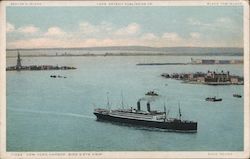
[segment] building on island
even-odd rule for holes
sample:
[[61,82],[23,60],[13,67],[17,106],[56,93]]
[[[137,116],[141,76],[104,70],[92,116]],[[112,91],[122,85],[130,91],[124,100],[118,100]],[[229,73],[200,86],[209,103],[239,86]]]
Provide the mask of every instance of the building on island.
[[161,75],[166,78],[170,78],[180,80],[182,80],[187,83],[205,84],[212,85],[220,85],[239,84],[243,84],[244,79],[243,78],[243,77],[232,75],[231,76],[229,71],[225,72],[223,71],[219,72],[211,71],[207,71],[207,73],[200,72],[190,73],[176,73],[170,74],[172,75],[165,73]]
[[204,79],[205,82],[226,82],[230,81],[229,71],[226,73],[225,74],[222,70],[221,73],[216,73],[214,70],[213,72],[209,71],[208,71]]
[[206,65],[221,64],[243,64],[243,60],[238,59],[228,60],[223,60],[207,59],[195,59],[191,58],[191,64],[201,64]]

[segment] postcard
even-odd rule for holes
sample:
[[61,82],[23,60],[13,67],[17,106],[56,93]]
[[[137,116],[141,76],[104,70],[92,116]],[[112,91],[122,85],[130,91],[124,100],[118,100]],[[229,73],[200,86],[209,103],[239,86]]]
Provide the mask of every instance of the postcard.
[[71,159],[90,158],[249,158],[249,21],[249,2],[240,0],[230,1],[51,1],[1,1],[1,42],[0,46],[1,90],[1,159],[20,159],[67,158]]

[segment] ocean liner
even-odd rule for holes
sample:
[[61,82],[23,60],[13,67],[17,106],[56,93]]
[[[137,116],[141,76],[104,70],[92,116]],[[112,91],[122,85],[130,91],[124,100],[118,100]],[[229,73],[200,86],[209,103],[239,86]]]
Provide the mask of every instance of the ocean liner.
[[163,129],[166,129],[170,131],[187,132],[197,132],[197,122],[192,121],[184,120],[181,119],[182,114],[179,106],[179,118],[168,118],[168,116],[169,110],[167,114],[166,112],[166,108],[164,105],[164,110],[163,112],[152,110],[151,110],[150,106],[150,102],[147,102],[147,111],[141,110],[141,106],[140,99],[137,103],[137,109],[133,109],[132,107],[129,109],[121,109],[113,110],[98,108],[94,110],[94,113],[99,121],[106,121],[122,123],[133,125],[148,127]]

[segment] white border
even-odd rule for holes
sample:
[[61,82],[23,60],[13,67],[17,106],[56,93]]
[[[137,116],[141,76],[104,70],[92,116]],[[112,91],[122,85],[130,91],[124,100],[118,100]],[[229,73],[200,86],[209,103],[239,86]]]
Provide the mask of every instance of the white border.
[[6,70],[5,72],[6,64],[6,56],[5,58],[6,52],[6,29],[5,24],[6,26],[5,17],[5,7],[3,2],[0,2],[0,39],[1,37],[0,44],[0,91],[1,89],[0,94],[0,145],[0,158],[2,158],[3,153],[6,152],[6,140],[5,142],[6,136],[6,95]]
[[[249,144],[249,60],[249,5],[247,1],[237,0],[232,1],[79,1],[54,1],[50,2],[40,1],[0,1],[1,8],[0,17],[1,30],[0,49],[0,82],[1,94],[0,98],[1,132],[1,136],[0,140],[1,146],[1,154],[0,158],[6,159],[13,158],[25,158],[29,159],[40,158],[72,158],[76,159],[81,158],[250,158],[249,149],[250,149]],[[105,3],[109,6],[143,6],[147,7],[154,6],[224,6],[244,6],[244,98],[244,151],[210,151],[206,152],[202,151],[167,151],[169,152],[159,151],[148,152],[146,151],[135,151],[137,152],[129,151],[118,151],[112,152],[104,151],[98,152],[94,151],[76,152],[6,152],[6,90],[6,73],[5,68],[6,56],[6,21],[5,10],[7,6],[35,6],[97,6],[101,6],[100,3]]]

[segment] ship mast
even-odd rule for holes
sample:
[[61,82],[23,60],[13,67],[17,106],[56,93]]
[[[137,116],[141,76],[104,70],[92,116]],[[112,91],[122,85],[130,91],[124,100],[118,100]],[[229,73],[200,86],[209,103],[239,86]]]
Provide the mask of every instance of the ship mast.
[[181,116],[182,116],[180,107],[180,103],[178,103],[179,109],[179,120],[181,120]]
[[164,122],[165,122],[167,117],[166,110],[165,101],[164,103],[164,115],[165,113]]
[[122,102],[121,100],[122,108],[123,109],[124,109],[124,105],[123,96],[123,92],[121,90],[121,98]]
[[108,91],[107,94],[107,106],[109,110],[112,108],[110,108],[109,95],[108,97],[109,93]]

